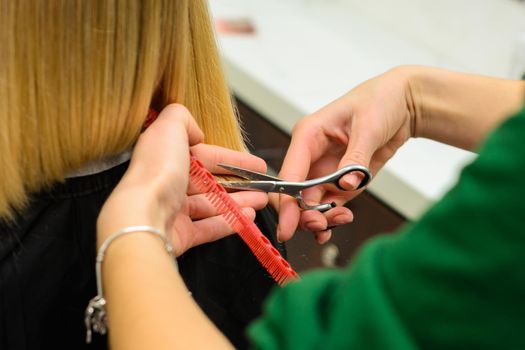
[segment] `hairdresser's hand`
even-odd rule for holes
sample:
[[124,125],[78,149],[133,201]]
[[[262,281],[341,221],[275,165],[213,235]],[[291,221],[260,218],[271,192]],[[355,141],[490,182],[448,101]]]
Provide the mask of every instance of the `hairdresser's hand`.
[[[161,112],[158,118],[141,136],[134,150],[130,167],[121,181],[106,202],[98,220],[98,240],[99,244],[110,234],[126,226],[147,225],[164,229],[173,243],[177,255],[196,245],[216,240],[232,233],[231,229],[216,209],[208,202],[204,196],[195,192],[190,185],[188,190],[189,145],[194,145],[190,151],[212,172],[218,174],[224,171],[216,165],[219,163],[226,163],[264,172],[267,166],[262,159],[243,152],[237,152],[216,146],[198,144],[202,139],[202,133],[186,108],[180,105],[170,105]],[[230,194],[249,217],[255,218],[255,209],[262,209],[267,203],[267,194],[246,191]]]
[[[175,221],[172,238],[177,255],[194,246],[216,240],[234,232],[224,219],[220,212],[210,203],[204,194],[200,194],[190,183],[188,191],[188,198]],[[227,171],[216,165],[222,163],[241,167],[260,172],[266,172],[266,164],[262,159],[245,152],[239,152],[217,146],[199,144],[191,148],[191,153],[200,160],[203,165],[212,173],[216,175],[227,174]],[[264,208],[268,201],[267,193],[251,191],[230,192],[230,195],[243,210],[244,214],[253,220],[255,216],[255,210]]]
[[187,109],[181,105],[172,104],[163,109],[156,120],[140,137],[134,149],[129,168],[104,205],[102,209],[97,222],[98,244],[100,245],[107,236],[127,226],[142,225],[149,225],[169,232],[177,214],[185,201],[188,182],[189,166],[189,146],[202,142],[203,134]]
[[[403,68],[397,68],[362,84],[315,113],[302,119],[293,129],[292,140],[279,176],[285,179],[299,181],[328,174],[349,164],[367,165],[373,174],[377,174],[386,161],[391,158],[399,147],[412,135],[411,98],[408,81]],[[348,223],[354,219],[350,209],[339,206],[323,214],[317,211],[300,211],[295,200],[289,196],[281,195],[279,206],[279,223],[278,236],[281,241],[289,240],[298,226],[314,232],[319,243],[325,243],[331,236],[330,226]],[[319,186],[303,192],[303,197],[307,203],[316,203],[335,202],[341,206],[361,191],[351,191],[359,185],[361,178],[357,175],[349,174],[342,179],[340,185],[349,191],[329,191]]]

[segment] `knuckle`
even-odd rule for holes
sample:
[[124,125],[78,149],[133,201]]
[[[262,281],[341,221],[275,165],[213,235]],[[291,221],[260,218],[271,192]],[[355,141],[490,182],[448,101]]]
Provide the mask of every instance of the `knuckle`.
[[356,149],[351,152],[344,160],[346,164],[354,163],[362,165],[368,165],[368,159],[367,154],[363,151]]

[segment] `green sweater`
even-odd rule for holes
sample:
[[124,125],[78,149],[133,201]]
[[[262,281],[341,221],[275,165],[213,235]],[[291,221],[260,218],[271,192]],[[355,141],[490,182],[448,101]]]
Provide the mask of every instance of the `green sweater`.
[[457,185],[417,222],[406,227],[398,234],[378,237],[367,243],[347,270],[320,271],[305,275],[302,280],[274,292],[266,306],[264,317],[253,324],[249,332],[255,348],[262,349],[525,349],[525,108],[516,116],[509,119],[489,137],[476,160],[463,171]]

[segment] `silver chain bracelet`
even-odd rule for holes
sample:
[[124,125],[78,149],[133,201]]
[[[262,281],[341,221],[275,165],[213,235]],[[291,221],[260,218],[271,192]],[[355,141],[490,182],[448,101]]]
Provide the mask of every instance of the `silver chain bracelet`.
[[107,323],[106,302],[103,291],[101,268],[105,253],[111,243],[116,239],[128,233],[145,232],[156,235],[161,238],[169,255],[173,257],[175,266],[177,266],[173,248],[171,244],[160,230],[150,226],[132,226],[121,229],[107,238],[100,247],[96,259],[96,272],[97,294],[94,298],[91,299],[85,311],[85,316],[84,320],[86,328],[86,343],[91,343],[93,331],[102,335],[107,333]]

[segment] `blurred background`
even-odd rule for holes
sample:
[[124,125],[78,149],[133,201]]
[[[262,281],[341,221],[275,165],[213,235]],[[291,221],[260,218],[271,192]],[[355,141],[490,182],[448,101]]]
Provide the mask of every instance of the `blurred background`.
[[[505,78],[520,79],[525,75],[525,2],[516,0],[395,0],[357,1],[353,0],[209,0],[217,31],[220,51],[228,81],[236,100],[253,152],[266,160],[273,171],[278,172],[287,147],[292,126],[303,116],[313,112],[365,80],[400,64],[421,64]],[[332,241],[320,247],[309,234],[299,231],[288,244],[289,260],[297,270],[302,271],[319,267],[344,266],[364,241],[380,233],[386,233],[418,217],[454,184],[462,167],[474,158],[474,154],[428,140],[414,139],[407,142],[374,180],[365,193],[348,204],[355,214],[355,222],[335,230]]]

